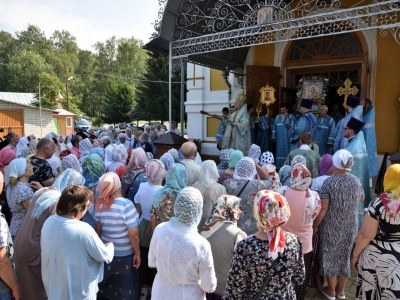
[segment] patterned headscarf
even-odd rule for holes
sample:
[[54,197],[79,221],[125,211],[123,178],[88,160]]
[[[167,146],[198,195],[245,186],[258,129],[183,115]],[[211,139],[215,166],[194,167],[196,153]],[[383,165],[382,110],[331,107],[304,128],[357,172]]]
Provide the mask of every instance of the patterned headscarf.
[[305,165],[306,165],[307,162],[305,157],[301,155],[296,155],[293,159],[291,163],[291,167],[292,166],[299,163]]
[[178,150],[175,149],[175,148],[171,148],[173,149],[168,150],[167,154],[168,153],[174,158],[175,162],[175,163],[179,163],[180,162]]
[[174,216],[169,222],[174,226],[179,226],[181,223],[191,228],[196,230],[199,223],[201,219],[203,210],[203,199],[202,195],[198,189],[191,187],[186,187],[179,193],[175,201],[174,208]]
[[392,164],[387,170],[385,174],[383,182],[384,192],[379,196],[384,206],[385,210],[389,213],[389,217],[392,218],[396,217],[400,209],[400,164]]
[[272,153],[268,151],[264,152],[261,156],[260,160],[260,164],[261,166],[266,163],[274,164],[274,157]]
[[95,206],[97,210],[101,210],[103,211],[109,209],[113,203],[115,199],[114,193],[121,189],[121,183],[120,179],[116,173],[110,172],[106,173],[100,177],[98,185],[98,198]]
[[290,178],[291,188],[298,190],[304,191],[308,190],[312,180],[311,175],[311,174],[305,165],[299,163],[294,165],[293,165],[291,169],[291,176]]
[[248,157],[243,157],[237,164],[234,171],[233,178],[239,180],[252,180],[256,177],[255,176],[257,173],[254,160],[252,158]]
[[87,139],[82,139],[79,143],[79,150],[81,154],[80,161],[83,162],[86,157],[87,156],[91,153],[90,152],[93,148],[92,143],[91,145],[90,139],[86,138]]
[[220,164],[218,165],[218,169],[223,170],[228,169],[229,165],[229,160],[231,155],[234,150],[230,148],[228,149],[222,149],[220,153]]
[[7,146],[0,150],[0,171],[4,176],[5,174],[5,172],[4,171],[6,166],[15,158],[16,154],[14,150],[11,147]]
[[258,223],[264,230],[267,233],[269,242],[268,251],[268,256],[274,260],[278,257],[278,252],[283,252],[286,247],[286,243],[284,231],[281,227],[286,224],[290,216],[290,209],[286,198],[276,192],[269,190],[260,190],[254,198],[254,216]]
[[71,154],[69,154],[61,160],[61,165],[63,170],[72,169],[79,172],[81,168],[79,161],[75,155]]
[[207,160],[202,163],[200,171],[199,182],[198,180],[199,188],[200,192],[202,193],[213,184],[217,182],[220,176],[216,165],[214,161],[212,160]]
[[153,201],[153,206],[158,207],[167,197],[170,193],[177,195],[181,190],[187,186],[188,177],[186,167],[180,163],[175,163],[172,167],[166,174],[165,180],[166,180],[165,184],[162,188],[158,190],[154,196]]
[[42,194],[37,200],[33,209],[31,217],[34,218],[39,218],[41,214],[58,200],[64,190],[68,187],[72,185],[84,185],[85,181],[84,177],[78,172],[70,168],[62,172],[56,179],[52,186],[57,190],[50,190]]
[[103,160],[96,154],[92,154],[87,156],[87,157],[82,164],[82,173],[85,179],[85,186],[86,186],[90,189],[91,189],[96,185],[97,185],[100,178],[104,173],[105,171],[105,166]]
[[165,167],[165,170],[168,171],[172,166],[175,162],[175,161],[171,154],[167,153],[164,153],[160,158],[160,160],[164,163]]
[[100,156],[103,160],[104,159],[105,153],[105,152],[104,148],[99,147],[95,147],[90,151],[90,155],[92,154],[96,154]]
[[151,159],[146,168],[146,174],[148,181],[149,182],[153,184],[160,182],[164,177],[165,175],[165,167],[162,161],[157,159]]
[[261,149],[258,145],[254,144],[253,143],[250,147],[248,154],[249,157],[255,159],[257,163],[258,163],[261,153]]
[[320,176],[326,175],[332,171],[333,169],[333,159],[332,155],[328,154],[324,154],[326,155],[323,155],[320,162],[319,175]]
[[239,150],[234,150],[231,154],[229,160],[229,169],[234,169],[239,161],[244,157],[243,153]]

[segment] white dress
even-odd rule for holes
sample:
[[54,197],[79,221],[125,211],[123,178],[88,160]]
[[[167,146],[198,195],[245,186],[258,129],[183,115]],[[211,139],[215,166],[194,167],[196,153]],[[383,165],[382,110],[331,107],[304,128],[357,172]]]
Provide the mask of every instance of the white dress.
[[215,274],[211,247],[208,241],[198,233],[196,228],[192,228],[185,226],[174,226],[168,221],[157,226],[155,230],[151,241],[148,259],[149,267],[157,268],[157,274],[154,281],[152,291],[152,300],[205,300],[205,292],[210,293],[214,291],[217,284],[217,280]]

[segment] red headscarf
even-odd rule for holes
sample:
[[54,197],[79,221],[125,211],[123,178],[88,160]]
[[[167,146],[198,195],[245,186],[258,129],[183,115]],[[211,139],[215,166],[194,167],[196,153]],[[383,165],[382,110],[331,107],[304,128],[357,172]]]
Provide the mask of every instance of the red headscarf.
[[6,166],[16,157],[16,153],[15,152],[11,147],[7,146],[1,150],[0,151],[0,171],[3,175],[4,177],[5,173],[5,166]]

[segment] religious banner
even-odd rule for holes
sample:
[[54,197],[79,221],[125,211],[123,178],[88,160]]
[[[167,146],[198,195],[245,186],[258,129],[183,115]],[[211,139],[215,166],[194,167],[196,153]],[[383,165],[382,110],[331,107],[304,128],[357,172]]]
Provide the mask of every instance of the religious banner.
[[317,113],[321,105],[327,105],[327,98],[329,90],[329,79],[318,76],[305,76],[299,80],[298,87],[298,91],[296,94],[298,102],[302,99],[309,99],[313,100],[312,112]]

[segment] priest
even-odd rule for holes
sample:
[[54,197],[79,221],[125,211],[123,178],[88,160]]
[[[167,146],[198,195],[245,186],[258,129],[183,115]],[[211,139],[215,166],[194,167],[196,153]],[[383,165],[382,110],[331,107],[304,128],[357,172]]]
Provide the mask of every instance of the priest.
[[367,148],[368,158],[369,174],[370,178],[378,175],[378,165],[377,148],[375,126],[375,108],[372,104],[372,101],[369,99],[365,99],[363,105],[363,118],[364,126],[362,130],[365,138],[365,142],[368,146]]
[[317,143],[319,148],[319,153],[321,157],[326,154],[331,154],[333,147],[335,139],[335,123],[333,118],[328,115],[328,108],[326,105],[322,105],[319,110],[319,116],[316,122],[316,128],[313,137],[313,141]]

